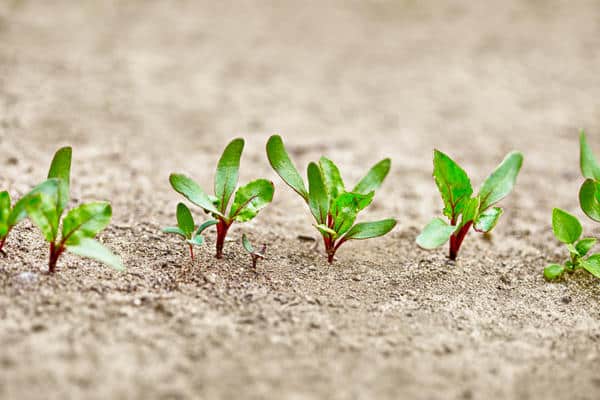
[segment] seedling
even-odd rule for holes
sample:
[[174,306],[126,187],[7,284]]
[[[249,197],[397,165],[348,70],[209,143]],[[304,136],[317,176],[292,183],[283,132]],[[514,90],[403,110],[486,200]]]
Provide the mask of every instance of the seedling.
[[244,234],[242,238],[242,243],[244,248],[248,253],[251,257],[252,261],[252,268],[256,271],[258,260],[260,259],[264,259],[266,254],[267,245],[263,243],[263,246],[260,252],[254,249],[251,243],[245,234]]
[[582,226],[579,220],[574,216],[560,209],[555,208],[553,211],[552,220],[553,231],[555,236],[558,240],[566,245],[570,253],[570,259],[562,265],[558,264],[552,264],[547,266],[544,271],[544,275],[547,280],[555,280],[567,273],[572,273],[578,270],[582,269],[587,271],[596,277],[600,279],[600,254],[596,254],[586,257],[590,251],[597,242],[595,238],[586,238],[580,239],[582,232]]
[[202,232],[211,226],[218,224],[217,220],[211,220],[207,221],[198,227],[196,226],[190,210],[184,203],[178,203],[176,215],[178,226],[176,227],[168,227],[163,229],[163,233],[176,234],[182,237],[189,246],[191,260],[194,261],[194,246],[201,246],[204,241],[204,237],[202,236]]
[[587,142],[585,132],[581,130],[580,139],[580,166],[582,174],[586,179],[580,189],[579,195],[580,205],[585,214],[594,221],[600,222],[600,166],[590,147]]
[[[191,202],[213,216],[217,221],[216,258],[222,258],[225,239],[230,228],[234,222],[246,222],[256,217],[260,210],[272,201],[274,190],[273,183],[265,179],[257,179],[237,189],[240,160],[244,145],[244,139],[235,139],[225,148],[217,167],[214,189],[215,196],[208,196],[195,181],[183,174],[170,174],[170,182],[175,191],[181,194]],[[229,209],[228,205],[235,191],[233,203]]]
[[24,212],[22,216],[18,216],[18,210],[16,207],[12,207],[10,195],[7,191],[0,192],[0,254],[6,257],[6,253],[3,248],[11,231],[26,215]]
[[380,186],[390,170],[391,164],[390,159],[384,159],[373,167],[368,173],[351,191],[347,191],[338,168],[332,161],[322,156],[319,163],[311,162],[308,166],[308,191],[303,179],[290,159],[280,136],[276,135],[270,138],[267,144],[267,154],[271,165],[283,180],[287,184],[302,197],[307,204],[316,222],[315,227],[322,235],[329,264],[334,261],[337,250],[345,243],[350,240],[361,240],[373,238],[385,235],[393,229],[397,222],[393,218],[374,222],[355,223],[359,212],[365,209],[372,202],[375,190]]
[[[50,243],[49,272],[54,274],[59,257],[66,251],[78,255],[98,260],[118,270],[124,269],[121,259],[93,238],[109,224],[112,214],[112,210],[109,202],[95,202],[83,204],[71,210],[62,218],[64,212],[70,200],[70,172],[72,151],[70,147],[60,149],[56,154],[51,165],[48,179],[27,196],[24,206],[27,214],[31,220],[41,231],[46,241]],[[62,220],[62,230],[59,235],[59,229]]]
[[443,213],[449,220],[449,224],[441,218],[434,218],[423,230],[416,240],[417,244],[424,249],[434,249],[450,242],[449,258],[455,261],[463,242],[472,226],[479,233],[488,233],[494,228],[503,212],[501,208],[492,206],[509,194],[514,186],[523,161],[522,153],[514,152],[508,154],[504,160],[484,182],[477,196],[472,197],[473,191],[470,180],[466,173],[458,164],[445,154],[435,149],[434,156],[434,179],[443,199],[444,205]]

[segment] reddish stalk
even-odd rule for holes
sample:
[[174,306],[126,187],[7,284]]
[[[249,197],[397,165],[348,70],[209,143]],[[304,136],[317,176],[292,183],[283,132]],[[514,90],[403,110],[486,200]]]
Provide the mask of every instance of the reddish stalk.
[[6,252],[3,249],[3,247],[6,241],[7,237],[6,235],[0,242],[0,254],[1,254],[5,257],[7,256]]
[[62,254],[64,252],[65,248],[63,243],[57,246],[54,242],[50,244],[49,267],[49,273],[53,274],[54,273],[56,272],[56,268],[57,262],[59,258]]
[[473,223],[472,221],[465,225],[460,229],[458,233],[453,234],[450,239],[450,243],[449,258],[454,261],[457,257],[461,246]]
[[194,256],[193,245],[191,244],[189,244],[189,249],[192,262],[193,260],[194,262]]
[[217,228],[216,253],[216,258],[220,260],[223,256],[223,249],[226,236],[231,225],[221,218],[216,226]]

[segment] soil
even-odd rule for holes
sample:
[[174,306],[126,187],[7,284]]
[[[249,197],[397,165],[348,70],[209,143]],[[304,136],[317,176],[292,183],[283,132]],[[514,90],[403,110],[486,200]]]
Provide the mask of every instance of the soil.
[[[43,178],[53,152],[62,144],[74,146],[72,202],[109,198],[114,208],[114,223],[100,238],[123,257],[128,269],[124,274],[84,259],[65,255],[55,276],[46,274],[47,249],[30,223],[21,224],[7,242],[8,258],[0,258],[0,399],[600,399],[600,286],[597,280],[579,273],[551,285],[541,275],[546,263],[562,261],[566,251],[553,237],[550,224],[552,207],[561,207],[583,218],[588,235],[600,236],[600,227],[585,219],[578,207],[578,128],[587,128],[591,143],[600,153],[600,7],[597,1],[332,1],[326,2],[235,1],[0,1],[0,186],[18,197]],[[333,267],[299,235],[315,236],[306,206],[271,170],[263,148],[270,134],[281,133],[301,169],[324,153],[338,162],[347,182],[356,182],[373,163],[391,155],[394,169],[363,220],[395,216],[400,223],[388,237],[343,246]],[[232,227],[223,260],[214,259],[214,234],[192,264],[183,244],[159,231],[173,222],[178,197],[167,184],[170,171],[186,172],[210,189],[217,159],[227,142],[238,135],[247,138],[240,182],[266,176],[276,183],[275,202],[250,223]],[[441,210],[441,201],[431,176],[433,147],[443,150],[463,164],[477,186],[510,149],[521,149],[527,157],[515,192],[503,202],[506,212],[491,238],[470,233],[456,264],[448,261],[445,249],[427,252],[413,244],[420,229]],[[267,257],[254,273],[239,241],[244,232],[256,243],[268,243]]]

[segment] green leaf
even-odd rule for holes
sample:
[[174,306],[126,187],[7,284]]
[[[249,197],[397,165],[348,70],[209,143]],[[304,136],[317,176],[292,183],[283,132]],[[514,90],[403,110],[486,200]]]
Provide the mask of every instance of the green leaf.
[[588,144],[585,133],[582,129],[580,136],[580,164],[582,175],[586,178],[591,179],[600,180],[600,167],[593,152]]
[[591,179],[587,179],[582,185],[580,189],[579,195],[580,205],[585,214],[590,218],[595,221],[600,222],[600,203],[599,199],[600,191],[600,183]]
[[309,206],[314,217],[319,224],[326,224],[329,210],[329,199],[323,178],[321,170],[315,162],[310,162],[307,172],[309,184]]
[[179,228],[180,228],[186,238],[191,238],[193,233],[195,229],[195,224],[190,209],[186,205],[182,203],[178,203],[176,215]]
[[255,251],[252,245],[249,240],[245,234],[243,234],[242,239],[242,243],[245,250],[250,254],[254,254]]
[[559,241],[568,244],[573,244],[579,239],[582,233],[582,225],[576,217],[560,209],[556,208],[553,211],[552,222],[554,234]]
[[480,206],[480,199],[478,196],[470,199],[465,204],[462,215],[460,224],[458,227],[460,228],[471,222],[474,222],[478,218]]
[[239,138],[230,142],[225,149],[218,163],[215,179],[215,194],[219,201],[221,214],[225,214],[231,197],[237,187],[239,171],[240,161],[244,146],[244,140]]
[[58,196],[60,181],[57,179],[48,179],[35,187],[18,201],[13,208],[8,220],[8,225],[13,227],[27,217],[26,205],[33,196],[40,193],[45,193],[51,196]]
[[232,205],[229,218],[233,220],[234,219],[239,222],[245,222],[254,218],[258,213],[258,212],[272,201],[274,193],[274,187],[273,183],[265,179],[258,179],[240,187],[236,193],[233,205]]
[[70,176],[72,157],[72,147],[63,147],[56,152],[52,161],[51,164],[48,175],[48,179],[56,178],[62,182],[60,190],[60,200],[58,204],[58,215],[62,214],[62,212],[68,205],[70,198]]
[[317,224],[319,225],[314,225],[320,232],[321,234],[325,235],[329,235],[334,239],[338,237],[338,233],[334,230],[330,228],[326,225],[322,224]]
[[434,171],[433,175],[445,205],[443,212],[450,220],[455,221],[462,212],[466,204],[469,200],[473,192],[472,186],[468,177],[464,170],[455,162],[445,154],[435,149],[434,156]]
[[204,242],[204,237],[201,235],[194,235],[192,239],[186,241],[188,242],[188,243],[193,245],[194,246],[201,246]]
[[339,170],[337,166],[330,160],[324,157],[320,158],[319,165],[323,174],[325,186],[328,192],[331,199],[335,199],[341,194],[345,192],[345,186]]
[[487,210],[491,206],[504,198],[512,191],[523,162],[523,155],[518,152],[513,152],[508,154],[502,162],[496,169],[484,182],[479,193],[481,200],[481,211]]
[[379,162],[373,166],[364,178],[362,178],[352,191],[353,192],[363,194],[367,194],[378,189],[381,185],[388,174],[390,170],[391,166],[391,160],[388,158]]
[[209,220],[200,225],[196,231],[195,235],[199,235],[203,233],[202,232],[210,227],[215,225],[219,223],[218,222],[217,220]]
[[371,203],[374,196],[374,192],[370,192],[369,194],[364,194],[347,192],[342,194],[333,201],[330,212],[333,217],[334,223],[333,229],[340,236],[349,230],[353,225],[359,212],[365,208]]
[[121,271],[125,269],[120,257],[111,252],[108,248],[96,240],[84,237],[76,245],[67,245],[67,251],[73,254],[93,259],[105,264],[117,270]]
[[344,237],[344,241],[349,240],[361,240],[373,238],[378,237],[385,235],[391,231],[396,225],[397,221],[393,219],[386,219],[379,221],[371,222],[359,223],[353,226]]
[[561,265],[557,264],[552,264],[547,266],[544,270],[544,276],[547,280],[551,281],[556,279],[560,277],[565,271],[565,267]]
[[110,204],[106,202],[94,202],[81,205],[71,210],[66,216],[63,221],[62,238],[66,241],[67,245],[75,245],[83,238],[93,238],[100,232],[106,228],[109,224],[112,216],[112,209]]
[[57,214],[57,204],[58,200],[57,196],[53,196],[42,192],[28,198],[27,204],[25,205],[27,213],[32,221],[40,230],[46,241],[53,243],[55,242],[58,234],[59,217]]
[[456,226],[452,226],[448,224],[440,218],[435,218],[427,225],[416,239],[416,243],[422,248],[427,249],[434,249],[443,245],[448,241],[457,228]]
[[575,248],[577,252],[580,256],[584,256],[588,254],[590,250],[594,247],[597,242],[598,241],[594,238],[585,238],[581,240],[576,244]]
[[474,229],[478,232],[483,233],[487,233],[491,231],[497,224],[500,218],[503,213],[503,209],[498,207],[494,207],[486,210],[478,216],[474,224]]
[[4,192],[0,192],[0,239],[2,239],[8,234],[9,228],[8,222],[11,212],[11,201],[9,193],[6,191],[2,191]]
[[595,254],[581,262],[582,267],[597,278],[600,278],[600,254]]
[[213,213],[214,215],[223,217],[223,215],[215,206],[207,194],[201,189],[199,185],[190,178],[182,174],[170,174],[170,183],[174,190],[181,194],[191,202],[209,212]]
[[272,167],[287,185],[288,185],[308,202],[309,196],[304,182],[298,171],[291,161],[280,136],[278,135],[274,135],[268,140],[266,148],[269,161]]
[[162,231],[163,233],[172,234],[176,234],[186,238],[186,234],[178,227],[165,227],[167,228],[163,228]]

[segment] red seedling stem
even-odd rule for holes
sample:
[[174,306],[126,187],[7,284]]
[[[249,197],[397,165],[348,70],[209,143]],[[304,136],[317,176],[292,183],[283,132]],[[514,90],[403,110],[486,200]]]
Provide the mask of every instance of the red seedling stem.
[[466,224],[456,233],[451,236],[450,241],[450,245],[449,258],[454,261],[457,257],[461,246],[473,223],[472,221]]
[[224,220],[225,219],[220,219],[216,226],[217,230],[216,251],[216,258],[220,260],[223,256],[223,249],[226,237],[231,224]]
[[191,244],[189,244],[189,249],[192,262],[195,259],[194,254],[193,245]]
[[49,274],[50,272],[52,274],[56,272],[56,268],[57,262],[59,258],[65,250],[65,247],[63,243],[56,245],[55,243],[51,243],[50,245],[49,268]]

